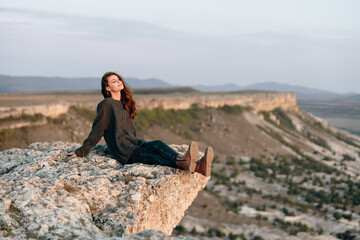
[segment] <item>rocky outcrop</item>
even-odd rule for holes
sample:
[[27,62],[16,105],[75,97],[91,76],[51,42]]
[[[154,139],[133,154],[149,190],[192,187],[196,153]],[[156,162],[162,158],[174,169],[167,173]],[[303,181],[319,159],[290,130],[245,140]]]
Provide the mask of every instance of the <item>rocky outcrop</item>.
[[[258,111],[270,111],[276,108],[281,108],[285,110],[297,110],[298,108],[296,104],[296,93],[257,92],[237,92],[235,93],[175,93],[170,95],[162,94],[139,94],[135,95],[135,100],[137,101],[138,109],[152,109],[157,107],[161,107],[164,109],[173,109],[177,110],[190,108],[192,104],[197,104],[210,107],[220,107],[226,105],[234,106],[233,105],[249,106]],[[95,110],[97,105],[101,98],[97,97],[93,97],[92,100],[76,101],[75,96],[73,102],[54,102],[53,99],[46,104],[39,105],[0,107],[0,119],[12,116],[13,117],[17,117],[23,114],[31,115],[40,114],[54,118],[60,115],[68,112],[70,105],[84,106]]]
[[[26,149],[11,149],[0,152],[0,237],[9,237],[15,239],[37,238],[52,239],[71,239],[76,238],[87,239],[129,236],[147,229],[160,230],[169,235],[184,215],[184,211],[188,208],[199,192],[206,184],[209,179],[197,173],[191,174],[187,172],[167,167],[140,164],[122,165],[108,155],[105,145],[97,145],[86,158],[66,159],[65,153],[76,148],[79,144],[56,142],[51,144],[47,143],[33,143]],[[179,152],[185,152],[188,146],[171,146]]]
[[22,115],[23,114],[29,115],[42,114],[43,116],[50,117],[54,118],[60,115],[68,112],[70,105],[70,104],[65,102],[62,102],[58,103],[53,103],[37,105],[24,106],[4,107],[0,107],[0,119],[12,116],[13,117],[17,117]]
[[13,129],[25,127],[41,126],[47,124],[47,120],[44,118],[42,118],[40,119],[36,121],[34,121],[18,120],[11,122],[7,122],[0,124],[0,130],[5,129]]
[[139,109],[152,109],[157,107],[161,107],[164,109],[186,109],[190,108],[192,104],[197,104],[210,107],[220,107],[226,105],[234,106],[233,105],[249,106],[258,111],[270,111],[276,108],[281,108],[285,110],[297,110],[298,108],[296,104],[296,94],[294,93],[259,92],[237,92],[235,93],[195,93],[197,94],[190,93],[166,95],[141,95],[136,98]]

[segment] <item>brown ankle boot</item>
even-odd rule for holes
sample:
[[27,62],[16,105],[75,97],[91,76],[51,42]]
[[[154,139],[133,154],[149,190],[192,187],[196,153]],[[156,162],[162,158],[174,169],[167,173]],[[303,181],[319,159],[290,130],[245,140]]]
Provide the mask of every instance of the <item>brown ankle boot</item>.
[[197,160],[196,165],[195,172],[197,172],[207,177],[209,177],[211,174],[211,166],[213,158],[213,151],[212,147],[208,147],[205,152],[204,156],[198,161]]
[[177,160],[176,159],[176,164],[177,168],[190,171],[192,174],[195,170],[196,162],[198,155],[198,146],[196,142],[191,142],[186,153],[181,157]]

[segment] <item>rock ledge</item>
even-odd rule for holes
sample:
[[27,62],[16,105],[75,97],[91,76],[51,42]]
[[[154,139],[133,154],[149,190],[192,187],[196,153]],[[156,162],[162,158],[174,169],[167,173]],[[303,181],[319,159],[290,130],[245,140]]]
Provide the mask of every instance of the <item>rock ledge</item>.
[[[14,239],[35,238],[53,239],[76,238],[88,239],[93,238],[124,237],[149,229],[160,230],[169,235],[184,215],[185,210],[189,207],[199,191],[203,189],[209,179],[197,173],[191,174],[187,172],[167,167],[138,164],[122,165],[112,158],[108,153],[105,145],[97,145],[86,158],[75,158],[70,160],[65,157],[66,151],[76,149],[80,144],[56,142],[51,144],[47,143],[33,143],[26,149],[11,149],[0,152],[0,237],[10,237]],[[171,145],[176,150],[183,153],[187,150],[187,145]]]

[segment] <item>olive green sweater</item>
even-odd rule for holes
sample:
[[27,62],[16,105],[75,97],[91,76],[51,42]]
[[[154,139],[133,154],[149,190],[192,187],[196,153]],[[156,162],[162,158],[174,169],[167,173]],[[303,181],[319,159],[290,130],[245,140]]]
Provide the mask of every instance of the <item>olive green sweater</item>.
[[130,114],[124,107],[121,101],[113,99],[109,97],[100,102],[97,107],[97,115],[93,123],[92,129],[89,135],[81,147],[75,150],[76,156],[81,157],[86,156],[91,148],[95,146],[100,140],[102,136],[105,139],[107,146],[113,157],[123,164],[125,164],[134,150],[145,142],[145,141],[136,136],[136,131],[133,119],[130,119]]

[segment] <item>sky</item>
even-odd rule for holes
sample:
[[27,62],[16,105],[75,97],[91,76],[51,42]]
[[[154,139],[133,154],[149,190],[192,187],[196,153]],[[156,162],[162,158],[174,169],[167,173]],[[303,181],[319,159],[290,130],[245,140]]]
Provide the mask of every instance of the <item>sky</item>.
[[249,1],[237,0],[184,0],[180,1],[168,0],[106,0],[100,1],[86,0],[0,0],[0,74],[20,76],[101,77],[105,71],[115,71],[124,77],[147,78],[157,78],[172,84],[188,86],[201,85],[214,85],[234,83],[240,86],[271,81],[327,90],[340,93],[351,92],[360,93],[360,0],[253,0]]

